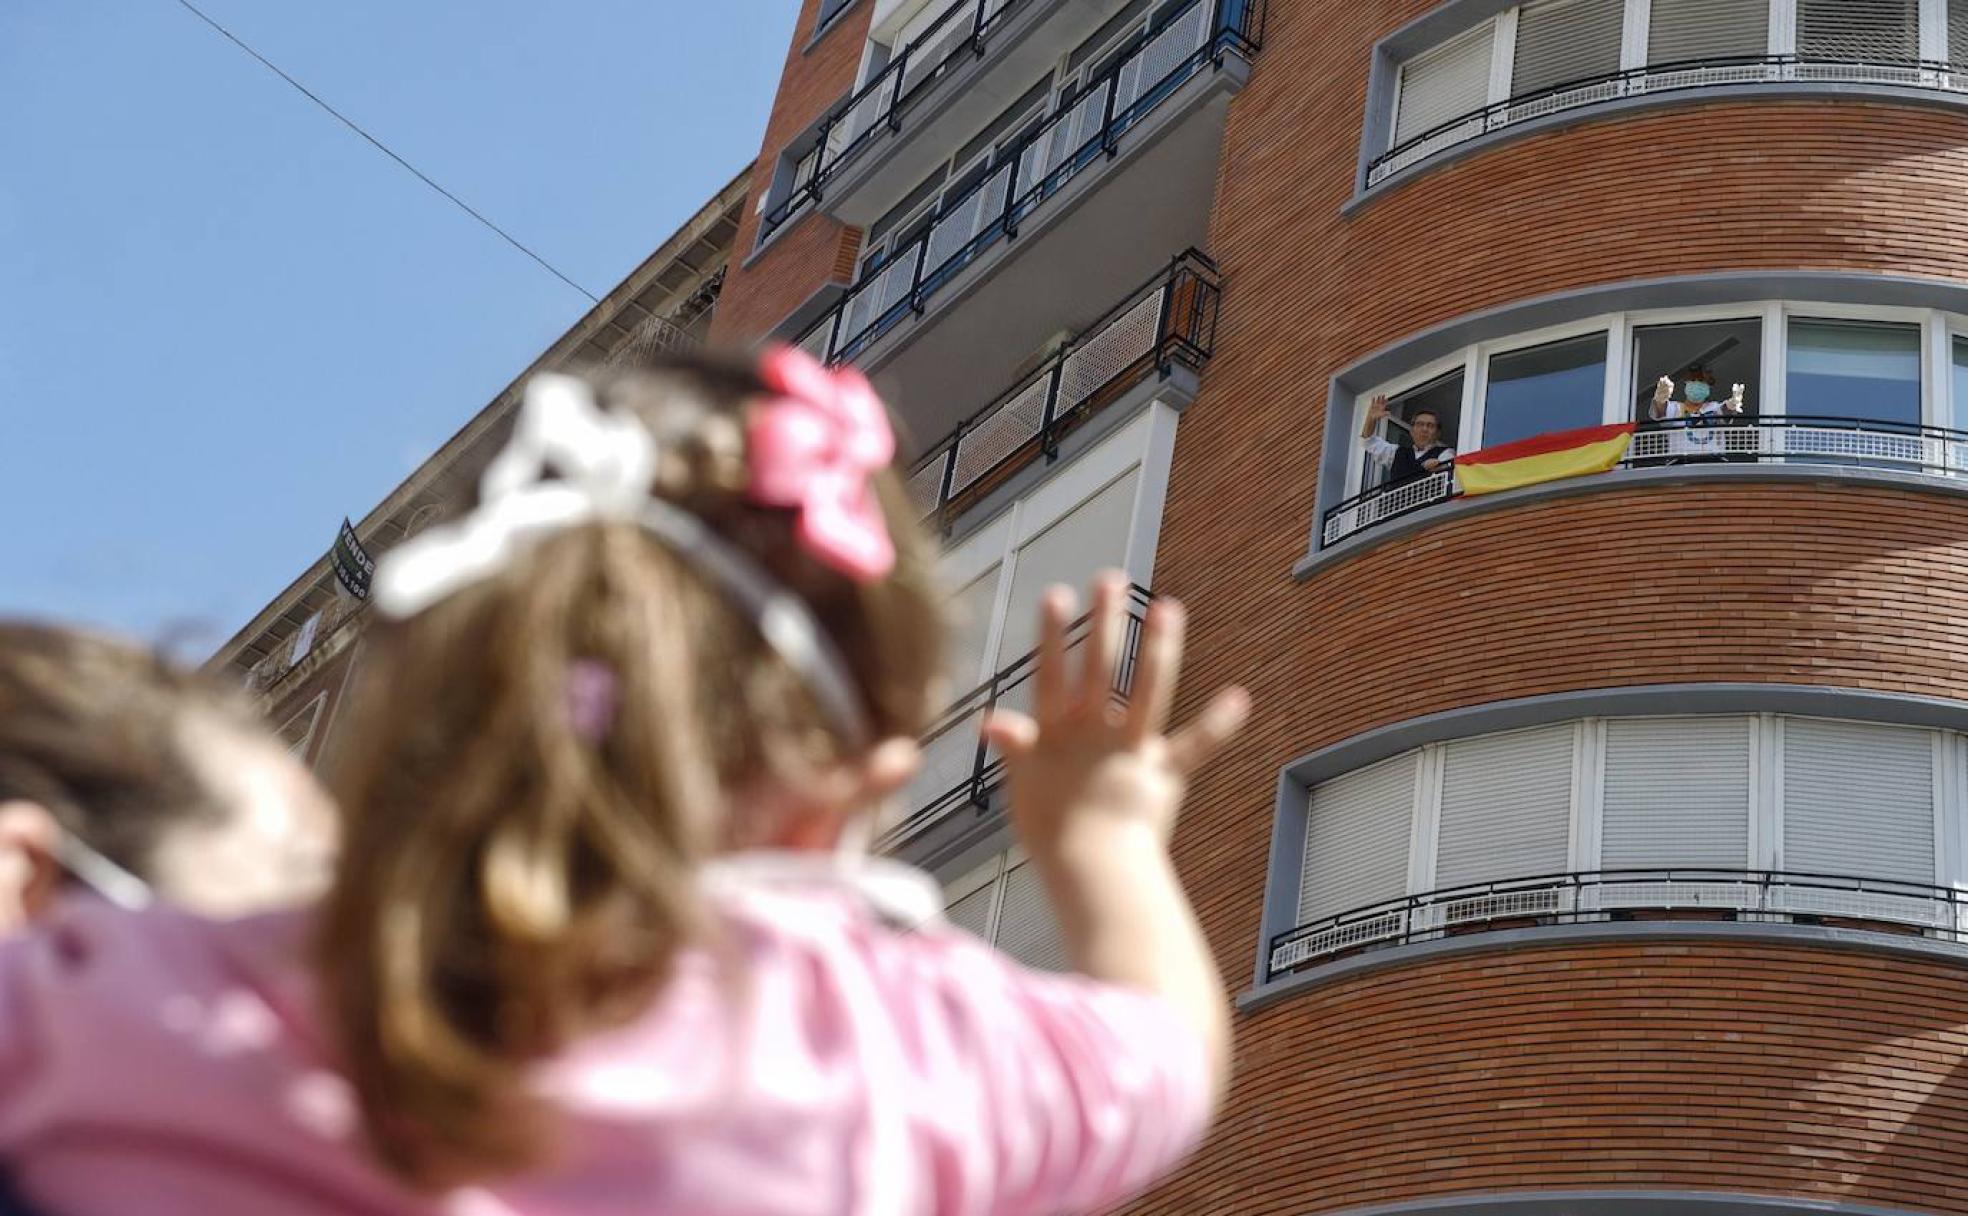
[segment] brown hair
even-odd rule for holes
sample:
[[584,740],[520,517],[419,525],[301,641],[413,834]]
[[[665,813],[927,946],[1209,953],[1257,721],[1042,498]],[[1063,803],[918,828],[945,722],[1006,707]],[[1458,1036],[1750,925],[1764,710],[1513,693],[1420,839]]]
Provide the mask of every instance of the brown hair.
[[[739,807],[722,823],[723,792],[762,778],[796,781],[801,766],[823,764],[850,751],[799,680],[716,582],[634,524],[596,522],[542,538],[499,574],[457,592],[412,618],[376,629],[338,791],[346,816],[344,854],[322,918],[319,952],[334,1027],[378,1157],[403,1178],[428,1188],[536,1164],[548,1147],[545,1114],[523,1091],[526,1067],[585,1034],[624,1022],[649,1006],[681,947],[710,937],[692,882],[694,868],[718,847],[755,834]],[[930,548],[891,470],[875,481],[899,557],[886,578],[856,584],[814,560],[795,542],[792,513],[747,502],[742,409],[764,391],[752,367],[691,358],[596,385],[601,403],[649,426],[662,454],[657,493],[692,512],[801,598],[832,639],[854,680],[875,739],[920,733],[929,712],[941,634]],[[612,671],[619,693],[610,729],[598,740],[577,731],[568,707],[569,670],[593,662]]]
[[218,821],[226,813],[184,742],[185,721],[201,715],[256,736],[267,732],[243,701],[138,645],[68,628],[24,621],[0,621],[0,801],[22,799],[44,806],[66,830],[128,870],[146,876],[156,844],[170,827],[194,821]]

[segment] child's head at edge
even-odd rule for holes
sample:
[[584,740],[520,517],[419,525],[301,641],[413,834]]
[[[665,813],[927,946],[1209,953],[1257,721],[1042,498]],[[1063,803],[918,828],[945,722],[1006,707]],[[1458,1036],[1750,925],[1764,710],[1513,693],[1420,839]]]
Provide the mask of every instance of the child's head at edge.
[[602,408],[639,419],[658,445],[656,495],[694,515],[803,602],[842,659],[869,725],[869,739],[847,741],[745,609],[692,559],[632,522],[587,522],[539,538],[496,573],[374,633],[338,789],[346,817],[343,859],[321,922],[320,954],[333,1021],[377,1151],[388,1168],[427,1187],[524,1168],[551,1148],[550,1127],[522,1090],[528,1065],[584,1034],[629,1020],[655,997],[678,950],[708,930],[692,875],[713,854],[755,847],[830,848],[850,817],[912,775],[914,742],[931,713],[942,634],[931,548],[890,468],[871,479],[897,553],[888,574],[860,582],[819,561],[797,539],[793,511],[758,505],[747,495],[746,413],[769,394],[753,364],[684,358],[642,373],[592,381]]
[[73,628],[23,620],[0,620],[0,932],[11,931],[49,911],[57,894],[77,881],[66,871],[77,845],[144,883],[169,903],[207,914],[236,915],[304,901],[318,892],[333,847],[334,815],[320,786],[236,693],[215,686],[133,642]]

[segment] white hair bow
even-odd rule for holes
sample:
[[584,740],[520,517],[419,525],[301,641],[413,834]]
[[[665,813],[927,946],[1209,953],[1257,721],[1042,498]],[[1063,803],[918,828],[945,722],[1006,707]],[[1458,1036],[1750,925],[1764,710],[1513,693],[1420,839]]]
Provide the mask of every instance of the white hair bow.
[[[632,521],[661,540],[722,589],[752,621],[768,644],[804,679],[820,705],[851,740],[865,740],[870,726],[856,684],[843,659],[800,598],[782,586],[749,555],[721,538],[697,516],[650,493],[657,470],[656,442],[638,419],[599,408],[586,381],[570,376],[543,373],[529,382],[510,443],[482,474],[480,506],[457,524],[437,526],[402,544],[379,560],[371,592],[378,611],[397,619],[411,617],[459,590],[498,573],[528,540],[595,519]],[[550,469],[560,480],[545,480]]]
[[[655,443],[636,419],[599,409],[586,382],[566,375],[541,374],[528,384],[511,441],[481,475],[479,508],[457,524],[437,526],[396,548],[378,563],[373,590],[375,606],[388,617],[405,618],[502,569],[519,546],[529,538],[592,519],[636,520],[647,502],[658,464]],[[550,469],[560,475],[558,482],[543,479]]]

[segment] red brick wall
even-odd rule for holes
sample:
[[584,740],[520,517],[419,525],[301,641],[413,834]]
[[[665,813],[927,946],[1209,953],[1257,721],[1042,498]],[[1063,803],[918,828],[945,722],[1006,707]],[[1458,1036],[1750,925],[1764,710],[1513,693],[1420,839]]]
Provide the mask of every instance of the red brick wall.
[[712,324],[711,341],[718,344],[743,344],[761,337],[828,280],[851,278],[861,234],[811,211],[791,223],[755,260],[750,260],[757,243],[760,218],[756,203],[768,194],[780,156],[787,145],[854,87],[874,0],[857,0],[809,50],[820,0],[804,0],[787,55],[786,64],[753,175],[750,199],[736,238],[733,257]]
[[1968,969],[1936,962],[1774,945],[1634,942],[1463,956],[1349,979],[1293,997],[1243,1020],[1232,1110],[1205,1148],[1206,1167],[1193,1169],[1137,1207],[1146,1213],[1301,1213],[1432,1196],[1540,1188],[1738,1190],[1930,1211],[1968,1212]]
[[[1179,431],[1156,569],[1156,587],[1189,600],[1193,622],[1186,706],[1223,680],[1249,683],[1257,700],[1253,726],[1195,786],[1177,841],[1178,860],[1227,974],[1241,981],[1253,963],[1278,768],[1304,751],[1416,714],[1512,697],[1608,685],[1695,681],[1799,682],[1968,699],[1968,499],[1891,490],[1773,483],[1636,488],[1446,521],[1295,582],[1289,570],[1308,548],[1329,376],[1372,351],[1448,319],[1548,293],[1638,278],[1730,270],[1841,269],[1968,281],[1968,113],[1878,102],[1712,102],[1597,119],[1503,143],[1420,175],[1344,215],[1353,187],[1371,43],[1432,3],[1325,4],[1271,0],[1265,48],[1228,121],[1211,232],[1226,281],[1216,353]],[[1741,1142],[1709,1147],[1710,1125],[1646,1123],[1649,1107],[1692,1105],[1721,1033],[1669,1036],[1636,1053],[1670,1076],[1607,1082],[1626,1066],[1594,1044],[1614,1031],[1635,1041],[1661,1004],[1640,994],[1569,1010],[1515,959],[1483,963],[1486,987],[1453,1000],[1427,976],[1392,973],[1239,1020],[1245,1067],[1224,1134],[1152,1210],[1307,1211],[1452,1190],[1645,1184],[1789,1191],[1966,1211],[1968,1199],[1913,1163],[1967,1150],[1959,1037],[1944,1059],[1953,1140],[1903,1141],[1877,1128],[1840,1139],[1861,1113],[1896,1127],[1890,1077],[1853,1077],[1843,1098],[1820,1097],[1802,1131],[1780,1100],[1841,1059],[1842,1041],[1765,1064],[1753,1086],[1703,1097]],[[1739,1003],[1771,1024],[1793,995],[1738,979],[1730,953],[1693,948],[1674,957],[1715,1017]],[[1906,996],[1839,991],[1855,962],[1788,955],[1782,966],[1888,1026],[1850,1030],[1885,1051]],[[1534,1011],[1548,1053],[1571,1061],[1527,1072],[1519,1029]],[[1954,1018],[1962,1026],[1968,972],[1934,968]],[[1655,955],[1613,951],[1584,960],[1614,978]],[[1422,1047],[1416,1036],[1446,1015],[1466,1047]],[[1503,1106],[1488,1077],[1522,1077],[1518,1096],[1546,1107]],[[1431,1063],[1401,1084],[1381,1075],[1415,1057]],[[1700,643],[1669,622],[1703,621]]]

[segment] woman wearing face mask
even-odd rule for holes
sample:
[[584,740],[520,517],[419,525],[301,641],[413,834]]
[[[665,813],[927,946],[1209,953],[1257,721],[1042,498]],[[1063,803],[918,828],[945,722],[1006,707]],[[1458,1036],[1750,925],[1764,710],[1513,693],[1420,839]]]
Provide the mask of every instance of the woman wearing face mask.
[[1649,411],[1650,420],[1672,429],[1669,448],[1675,463],[1722,459],[1723,445],[1715,421],[1723,417],[1740,415],[1744,408],[1744,385],[1735,383],[1731,396],[1723,401],[1713,400],[1714,376],[1705,366],[1697,365],[1687,370],[1680,399],[1674,397],[1675,382],[1666,375],[1659,379]]

